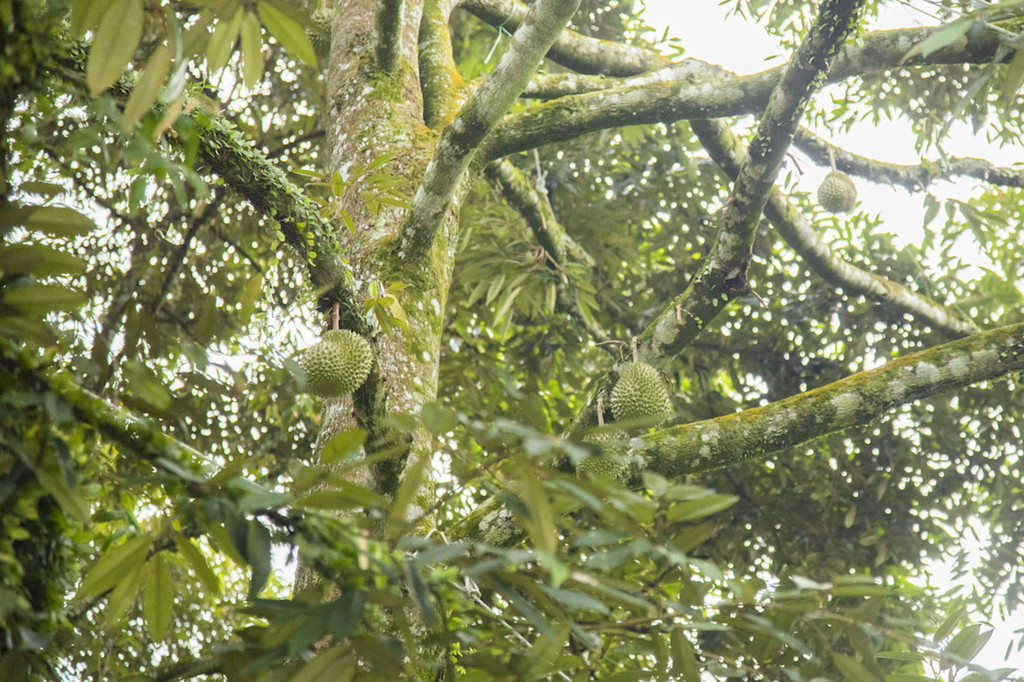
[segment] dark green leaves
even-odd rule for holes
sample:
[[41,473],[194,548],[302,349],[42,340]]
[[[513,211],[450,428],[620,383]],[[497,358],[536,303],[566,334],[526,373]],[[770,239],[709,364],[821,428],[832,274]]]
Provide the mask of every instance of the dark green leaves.
[[101,16],[89,51],[86,78],[90,93],[94,97],[116,82],[127,66],[142,36],[144,16],[142,0],[112,0],[106,3],[94,0],[93,4],[106,6]]
[[312,46],[307,36],[305,27],[303,23],[304,18],[289,4],[272,0],[264,0],[258,3],[258,11],[263,23],[278,42],[287,50],[309,64],[315,66],[317,62]]

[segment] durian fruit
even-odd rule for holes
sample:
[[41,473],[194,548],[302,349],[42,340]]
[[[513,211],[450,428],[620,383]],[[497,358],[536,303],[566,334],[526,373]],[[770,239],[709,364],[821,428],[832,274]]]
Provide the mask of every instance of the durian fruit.
[[856,202],[857,192],[855,184],[852,178],[844,172],[832,169],[824,178],[817,191],[817,198],[820,206],[831,213],[846,213],[852,210]]
[[602,452],[592,454],[576,463],[576,475],[581,478],[595,477],[605,477],[613,479],[623,479],[627,471],[626,457],[629,450],[626,433],[618,430],[603,430],[590,433],[583,437],[582,441],[599,447]]
[[310,16],[313,28],[306,30],[307,36],[314,50],[316,56],[319,60],[323,60],[329,55],[331,44],[331,12],[325,8],[318,8]]
[[615,422],[642,422],[644,426],[656,426],[673,414],[672,403],[668,388],[659,371],[651,365],[641,362],[633,362],[623,369],[617,382],[611,392],[609,403]]
[[299,362],[306,374],[306,387],[309,393],[323,397],[335,397],[351,393],[361,386],[369,374],[373,359],[373,352],[370,343],[363,337],[349,330],[330,330],[325,333],[320,341],[308,348]]

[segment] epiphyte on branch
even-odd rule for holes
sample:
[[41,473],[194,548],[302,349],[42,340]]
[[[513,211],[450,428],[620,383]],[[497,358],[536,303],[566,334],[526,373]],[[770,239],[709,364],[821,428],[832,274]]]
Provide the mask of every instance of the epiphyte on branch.
[[373,351],[369,342],[361,336],[349,330],[331,330],[326,332],[320,340],[305,351],[301,359],[300,363],[306,373],[306,388],[310,393],[323,397],[336,397],[351,393],[361,386],[369,374],[373,359]]
[[817,198],[820,206],[831,213],[846,213],[852,210],[856,202],[857,196],[857,190],[853,180],[845,171],[831,170],[824,178],[817,191]]

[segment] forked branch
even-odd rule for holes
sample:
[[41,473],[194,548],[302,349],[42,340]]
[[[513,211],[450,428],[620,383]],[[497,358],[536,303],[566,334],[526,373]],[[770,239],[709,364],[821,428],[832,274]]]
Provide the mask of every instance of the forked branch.
[[[771,189],[764,212],[783,238],[805,261],[812,270],[829,282],[841,287],[850,295],[863,295],[871,300],[911,314],[954,337],[961,337],[978,331],[978,327],[960,312],[919,294],[902,285],[859,268],[836,255],[793,204],[776,188]],[[692,121],[691,126],[712,158],[728,176],[735,178],[738,174],[743,152],[741,144],[728,127],[719,121]]]
[[552,43],[575,12],[580,0],[539,0],[513,37],[511,46],[492,72],[481,83],[442,134],[413,201],[411,213],[403,226],[399,244],[399,256],[408,261],[418,261],[430,248],[445,213],[474,153],[483,139],[516,100]]

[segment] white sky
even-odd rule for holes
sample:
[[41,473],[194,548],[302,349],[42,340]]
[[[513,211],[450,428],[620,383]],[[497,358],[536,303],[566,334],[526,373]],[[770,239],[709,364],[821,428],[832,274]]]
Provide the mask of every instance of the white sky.
[[[786,51],[758,26],[737,15],[727,16],[733,2],[719,5],[720,0],[646,0],[646,16],[648,23],[660,31],[668,26],[668,35],[686,50],[684,55],[720,65],[739,74],[755,73],[781,64]],[[860,210],[883,216],[887,229],[909,243],[920,241],[924,193],[910,194],[904,190],[858,180]],[[907,122],[892,121],[848,134],[835,134],[830,139],[836,146],[882,161],[897,163],[917,163],[920,159],[914,149],[914,139]],[[1013,632],[1024,628],[1024,612],[1019,611],[1007,620],[992,619],[997,631],[975,662],[990,667],[1021,665],[1021,654],[1007,654],[1008,646],[1021,638]],[[1002,166],[1020,161],[1020,149],[999,149],[988,145],[983,137],[973,136],[964,125],[961,133],[944,146],[945,152],[957,156],[983,156]],[[927,15],[903,3],[889,3],[874,29],[902,28],[939,23]],[[937,183],[928,190],[939,199],[951,196],[967,199],[975,185],[973,180]],[[817,168],[800,154],[800,166],[805,173],[798,183],[799,189],[813,193],[827,169]],[[948,572],[943,566],[932,566],[937,582]]]

